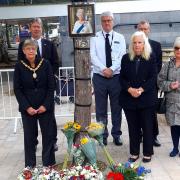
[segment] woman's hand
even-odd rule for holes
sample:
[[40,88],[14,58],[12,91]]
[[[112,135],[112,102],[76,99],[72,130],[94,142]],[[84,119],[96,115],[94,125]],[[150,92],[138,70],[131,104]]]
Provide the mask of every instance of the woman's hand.
[[136,98],[138,98],[144,90],[141,88],[136,89],[138,88],[134,88],[130,87],[129,89],[128,87],[128,91],[131,95],[132,96]]
[[176,82],[172,82],[170,85],[170,88],[174,90],[175,89],[179,88],[180,84],[178,81],[174,81]]
[[35,108],[30,107],[26,110],[28,114],[32,116],[36,114],[37,114],[37,110],[33,109]]
[[39,114],[43,114],[42,113],[46,112],[46,108],[44,106],[40,106],[37,110],[38,115]]

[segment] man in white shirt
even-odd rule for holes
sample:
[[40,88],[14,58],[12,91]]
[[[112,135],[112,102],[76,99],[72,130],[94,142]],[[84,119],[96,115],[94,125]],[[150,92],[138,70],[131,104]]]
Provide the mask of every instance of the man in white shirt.
[[115,145],[122,145],[122,140],[121,142],[120,135],[122,134],[121,130],[121,121],[122,117],[121,113],[122,109],[119,104],[120,85],[119,78],[120,69],[122,56],[126,53],[126,45],[125,41],[124,36],[114,31],[113,30],[113,14],[109,11],[101,14],[101,20],[102,30],[96,33],[96,36],[91,38],[90,45],[90,50],[91,60],[93,67],[93,81],[95,97],[96,109],[96,120],[103,123],[105,125],[105,129],[103,137],[103,141],[104,145],[107,145],[108,132],[107,125],[108,121],[107,118],[107,107],[108,97],[109,95],[111,110],[112,124],[112,128],[111,133],[113,137],[113,141]]

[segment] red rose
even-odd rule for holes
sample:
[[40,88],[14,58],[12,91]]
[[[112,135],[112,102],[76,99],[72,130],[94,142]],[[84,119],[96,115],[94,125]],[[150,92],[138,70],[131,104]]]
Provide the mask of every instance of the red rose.
[[32,178],[32,174],[30,170],[25,170],[23,173],[24,179],[26,180],[30,180]]
[[109,172],[109,174],[107,176],[107,180],[124,180],[124,176],[122,174],[117,172],[118,173],[114,172]]

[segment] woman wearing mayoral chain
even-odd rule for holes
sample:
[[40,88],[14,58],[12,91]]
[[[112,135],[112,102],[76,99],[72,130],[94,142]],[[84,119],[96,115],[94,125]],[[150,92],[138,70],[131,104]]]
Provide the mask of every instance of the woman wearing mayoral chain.
[[23,53],[25,54],[25,58],[18,61],[15,67],[14,76],[14,89],[15,95],[19,104],[19,110],[21,113],[23,125],[24,133],[24,138],[25,160],[25,167],[36,167],[36,129],[39,123],[41,129],[42,135],[42,162],[43,166],[50,166],[55,164],[55,156],[53,146],[53,134],[52,121],[54,117],[54,79],[52,70],[50,65],[48,61],[44,59],[40,59],[36,56],[37,52],[37,45],[32,39],[26,39],[23,45]]

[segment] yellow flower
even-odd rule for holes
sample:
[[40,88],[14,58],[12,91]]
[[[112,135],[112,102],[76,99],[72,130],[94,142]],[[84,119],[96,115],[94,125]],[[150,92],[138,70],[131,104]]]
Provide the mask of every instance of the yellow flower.
[[64,128],[65,130],[69,128],[70,127],[66,124],[65,123]]
[[73,126],[76,130],[80,130],[81,126],[78,124],[76,122]]
[[84,137],[86,138],[83,138],[79,141],[81,141],[81,144],[87,144],[89,140],[87,139],[89,138]]

